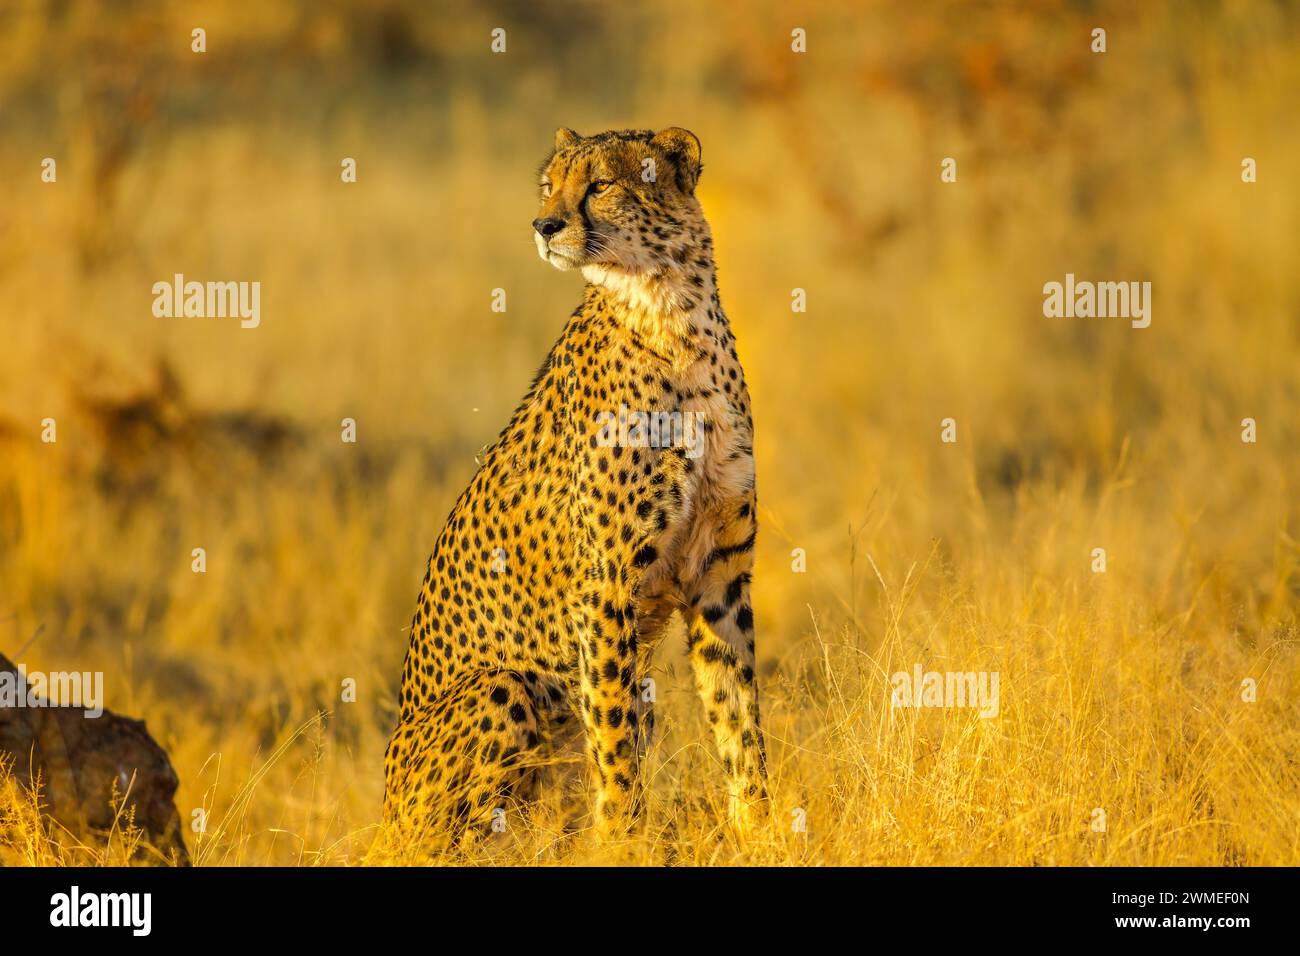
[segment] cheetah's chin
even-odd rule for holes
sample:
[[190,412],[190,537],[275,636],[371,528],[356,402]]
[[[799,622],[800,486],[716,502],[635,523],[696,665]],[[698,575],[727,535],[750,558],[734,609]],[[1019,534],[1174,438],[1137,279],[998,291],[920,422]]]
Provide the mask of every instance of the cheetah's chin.
[[554,251],[548,251],[546,255],[546,261],[560,271],[570,271],[578,267],[579,263],[575,260]]

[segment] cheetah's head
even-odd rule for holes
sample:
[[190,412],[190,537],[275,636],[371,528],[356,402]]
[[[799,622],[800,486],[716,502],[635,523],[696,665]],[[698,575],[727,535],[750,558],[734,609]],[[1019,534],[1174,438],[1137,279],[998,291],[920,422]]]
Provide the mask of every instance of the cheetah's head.
[[654,276],[686,261],[690,252],[708,235],[694,190],[701,171],[701,145],[694,133],[675,127],[660,132],[624,130],[584,137],[565,127],[557,130],[554,150],[541,167],[541,209],[532,226],[539,256],[561,271],[580,267],[591,282],[612,272],[635,276]]

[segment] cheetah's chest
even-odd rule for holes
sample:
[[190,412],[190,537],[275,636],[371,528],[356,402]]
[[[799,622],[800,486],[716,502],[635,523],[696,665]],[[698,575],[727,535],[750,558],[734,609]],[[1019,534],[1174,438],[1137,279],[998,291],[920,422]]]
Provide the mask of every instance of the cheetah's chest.
[[719,515],[727,507],[751,493],[754,477],[751,430],[747,396],[740,376],[729,389],[720,384],[733,382],[728,374],[717,371],[724,363],[705,360],[698,362],[675,382],[677,399],[671,412],[681,420],[680,498],[673,520],[655,543],[659,558],[648,568],[641,589],[641,616],[650,631],[676,607],[685,606],[705,555],[715,547],[722,525]]

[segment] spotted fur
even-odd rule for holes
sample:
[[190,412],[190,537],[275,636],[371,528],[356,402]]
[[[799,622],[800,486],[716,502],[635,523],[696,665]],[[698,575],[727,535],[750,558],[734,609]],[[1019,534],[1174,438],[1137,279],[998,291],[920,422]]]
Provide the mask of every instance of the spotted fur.
[[[541,171],[542,208],[533,228],[540,257],[560,269],[580,268],[587,282],[581,306],[572,314],[525,396],[451,513],[434,546],[413,619],[400,696],[400,719],[387,750],[385,816],[396,824],[447,835],[487,822],[506,800],[528,801],[538,793],[537,772],[570,716],[580,726],[596,795],[595,823],[604,835],[621,832],[638,814],[642,783],[639,769],[654,717],[641,688],[654,646],[674,611],[684,616],[693,675],[729,781],[732,824],[744,834],[767,806],[764,744],[759,725],[751,587],[756,511],[750,401],[732,333],[718,297],[711,235],[694,190],[701,170],[699,141],[686,130],[613,131],[586,138],[562,128]],[[696,446],[630,447],[602,439],[602,415],[620,409],[692,413],[703,430]]]

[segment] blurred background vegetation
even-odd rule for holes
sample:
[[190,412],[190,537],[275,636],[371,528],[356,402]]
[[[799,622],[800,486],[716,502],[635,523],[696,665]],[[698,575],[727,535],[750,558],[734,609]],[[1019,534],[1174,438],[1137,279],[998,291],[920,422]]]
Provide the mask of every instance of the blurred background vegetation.
[[[493,440],[579,296],[579,280],[540,264],[531,245],[536,169],[556,128],[689,127],[704,143],[701,199],[716,235],[721,287],[754,397],[762,527],[755,598],[778,811],[767,842],[741,856],[717,828],[714,759],[675,644],[658,651],[668,732],[656,762],[650,832],[624,849],[626,860],[876,863],[1300,863],[1300,671],[1296,664],[1300,497],[1300,125],[1300,15],[1284,2],[756,3],[417,2],[412,0],[206,2],[3,0],[0,24],[0,648],[35,669],[104,669],[111,709],[146,718],[177,764],[181,816],[205,806],[213,823],[190,844],[199,863],[358,862],[371,844],[408,623],[429,548],[484,443]],[[890,714],[886,674],[912,668],[1002,671],[1003,718],[982,722],[967,712]],[[1152,281],[1153,323],[1042,317],[1042,285],[1070,272],[1082,279]],[[151,285],[178,272],[192,279],[262,282],[262,322],[153,318]],[[598,851],[530,831],[496,859],[582,861]],[[20,859],[79,862],[65,850],[9,842]],[[1109,834],[1087,832],[1095,806],[1108,807]],[[809,834],[788,833],[792,807],[808,810]],[[341,418],[357,419],[358,445],[338,441]],[[940,420],[958,421],[957,445],[939,443]],[[58,444],[38,442],[44,417],[58,420]],[[1107,548],[1108,573],[1090,573],[1092,548]],[[940,183],[940,160],[957,158],[958,182]],[[342,158],[357,159],[358,183],[339,182]],[[1259,703],[1240,702],[1245,677],[1260,681]],[[40,182],[42,158],[58,160],[58,183]],[[1258,420],[1259,443],[1239,440],[1245,416]],[[207,549],[208,573],[190,572],[193,547]],[[358,703],[339,701],[344,677],[358,681]],[[790,52],[792,28],[807,30],[807,54]],[[1241,182],[1245,156],[1258,161],[1259,183]],[[789,310],[794,287],[807,290],[807,314]],[[807,574],[791,572],[791,549],[807,551]],[[190,52],[193,28],[207,30],[207,53]],[[508,312],[490,311],[492,289],[507,290]],[[1096,26],[1107,29],[1107,53],[1089,50]],[[507,52],[490,52],[495,27],[507,30]]]

